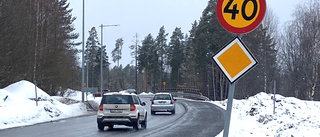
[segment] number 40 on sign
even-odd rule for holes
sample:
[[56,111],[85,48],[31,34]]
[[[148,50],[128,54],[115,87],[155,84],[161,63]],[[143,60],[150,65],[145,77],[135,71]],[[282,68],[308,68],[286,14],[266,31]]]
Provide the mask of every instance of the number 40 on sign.
[[266,8],[266,4],[265,0],[218,0],[217,5],[217,14],[220,24],[227,30],[234,33],[239,34],[247,33],[251,31],[259,25],[263,18],[265,14]]

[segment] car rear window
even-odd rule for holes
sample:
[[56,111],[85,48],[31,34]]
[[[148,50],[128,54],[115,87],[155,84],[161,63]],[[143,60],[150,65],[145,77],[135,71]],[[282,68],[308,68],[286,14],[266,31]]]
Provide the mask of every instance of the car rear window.
[[101,103],[106,104],[133,104],[132,96],[128,95],[106,95],[102,98]]
[[160,95],[155,95],[154,98],[154,100],[171,100],[171,99],[170,95],[164,94],[158,94]]

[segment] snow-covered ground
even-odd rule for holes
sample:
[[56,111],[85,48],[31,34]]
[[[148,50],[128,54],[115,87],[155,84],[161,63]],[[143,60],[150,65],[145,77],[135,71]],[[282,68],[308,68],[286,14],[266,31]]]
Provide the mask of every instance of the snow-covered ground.
[[[23,80],[19,82],[12,84],[0,90],[0,130],[2,129],[14,127],[19,126],[30,125],[38,123],[47,122],[55,120],[84,115],[90,113],[90,109],[83,103],[81,103],[81,92],[78,91],[68,90],[68,94],[64,97],[50,96],[41,89],[37,88],[38,107],[35,100],[35,88],[34,84],[28,81]],[[96,98],[94,99],[92,95],[88,95],[88,100],[91,100],[95,102],[100,102],[101,98]]]
[[[245,100],[233,100],[233,104],[230,128],[229,133],[230,137],[284,137],[320,137],[320,102],[312,101],[305,101],[289,97],[284,97],[280,95],[276,95],[276,112],[273,116],[273,95],[264,93],[260,93]],[[38,123],[47,122],[55,120],[84,115],[95,112],[90,111],[91,109],[85,104],[81,102],[81,91],[67,90],[67,94],[63,97],[54,96],[50,96],[37,87],[37,94],[39,101],[37,106],[34,100],[35,96],[35,87],[33,83],[23,80],[0,90],[0,130],[17,126],[32,125]],[[87,97],[88,102],[94,102],[90,105],[99,104],[101,98],[94,98],[90,93]],[[209,103],[213,103],[225,109],[226,109],[226,101],[212,101]],[[148,95],[152,96],[152,93],[142,93],[139,95]],[[224,135],[222,131],[217,137],[221,137]]]
[[[243,100],[233,100],[233,104],[231,116],[231,120],[229,132],[229,137],[297,137],[320,137],[320,102],[312,101],[305,101],[290,97],[285,97],[276,94],[276,101],[275,105],[276,107],[275,112],[276,112],[273,116],[273,100],[272,98],[273,94],[260,93],[256,95]],[[213,103],[225,109],[226,109],[227,105],[227,101],[217,101]],[[217,137],[223,137],[223,132],[222,131]]]

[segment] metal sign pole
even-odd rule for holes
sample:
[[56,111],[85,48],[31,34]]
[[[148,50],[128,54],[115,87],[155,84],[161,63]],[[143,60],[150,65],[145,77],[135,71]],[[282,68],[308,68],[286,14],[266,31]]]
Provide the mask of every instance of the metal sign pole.
[[85,84],[84,79],[84,43],[85,45],[84,40],[84,23],[85,23],[84,19],[85,15],[84,16],[85,10],[84,12],[85,8],[85,0],[83,0],[83,10],[81,11],[83,11],[82,15],[83,13],[82,24],[82,76],[81,89],[82,93],[81,91],[82,102],[84,102],[84,82]]
[[273,104],[273,114],[275,114],[275,108],[276,96],[275,97],[276,91],[276,81],[274,81],[274,91]]
[[100,28],[101,26],[101,51],[100,55],[101,53],[100,60],[100,76],[101,74],[100,79],[100,89],[101,97],[103,97],[103,58],[102,60],[103,56],[103,24],[101,24]]
[[[227,30],[233,33],[240,35],[229,43],[221,50],[217,54],[212,57],[213,59],[226,76],[230,82],[229,88],[226,117],[225,116],[224,130],[223,137],[228,137],[231,116],[232,104],[234,93],[235,88],[236,80],[246,73],[251,69],[258,63],[251,52],[246,48],[244,44],[241,40],[241,35],[249,32],[253,30],[260,24],[264,17],[266,10],[266,4],[265,0],[255,0],[253,6],[247,6],[248,1],[237,2],[233,2],[233,0],[218,0],[216,8],[216,14],[221,25]],[[242,7],[242,14],[239,16],[235,16],[239,12],[234,12],[230,13],[230,7],[237,8],[237,6]],[[245,11],[252,11],[253,8],[254,12],[248,19]],[[244,61],[246,63],[245,67],[239,67],[244,65]],[[233,16],[230,19],[230,14]],[[221,10],[223,9],[229,9],[227,10]]]
[[232,83],[229,86],[228,100],[227,104],[227,108],[224,126],[224,130],[223,137],[228,137],[229,130],[230,124],[231,114],[232,108],[232,104],[234,96],[234,94],[235,86],[236,82]]
[[35,79],[34,83],[35,87],[35,96],[36,106],[38,106],[38,102],[37,91],[37,84]]

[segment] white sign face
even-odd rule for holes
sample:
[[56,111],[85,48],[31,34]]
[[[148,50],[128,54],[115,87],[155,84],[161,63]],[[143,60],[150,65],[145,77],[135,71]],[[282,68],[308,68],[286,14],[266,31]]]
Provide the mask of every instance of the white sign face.
[[229,43],[216,54],[212,57],[215,62],[231,83],[232,83],[241,77],[258,63],[254,57],[246,47],[239,37],[237,37]]

